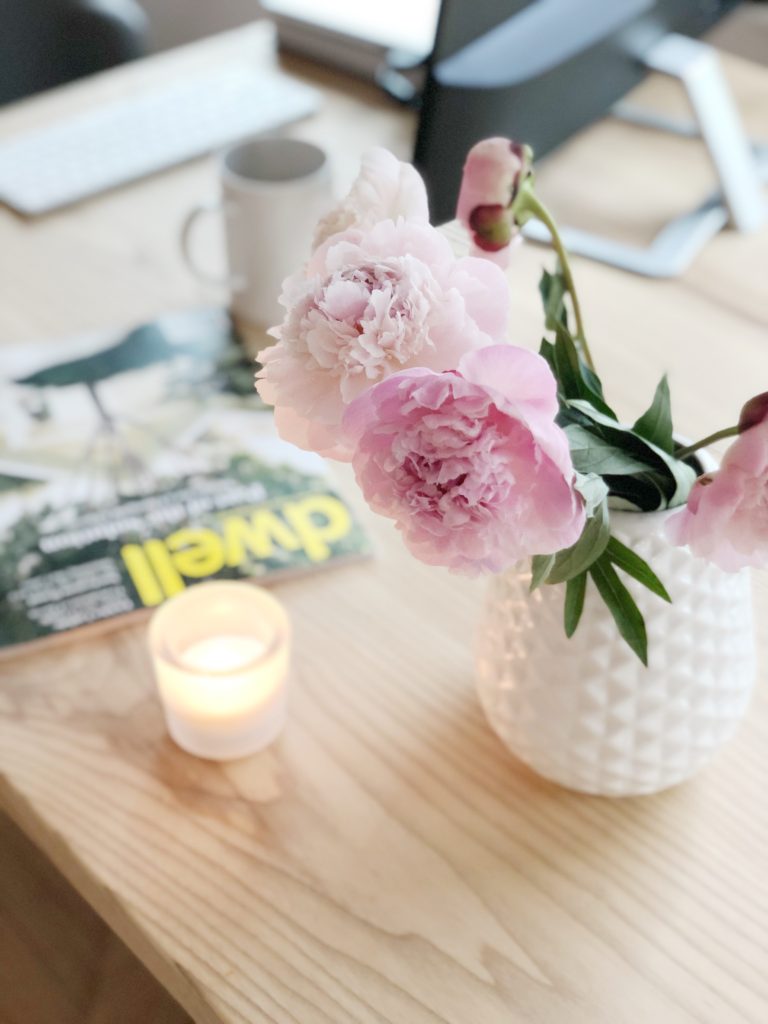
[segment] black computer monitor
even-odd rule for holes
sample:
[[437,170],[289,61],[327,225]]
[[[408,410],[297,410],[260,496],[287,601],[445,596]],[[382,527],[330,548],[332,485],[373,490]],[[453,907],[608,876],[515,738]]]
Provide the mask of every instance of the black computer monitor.
[[439,223],[453,218],[464,158],[469,148],[482,138],[500,134],[530,143],[538,157],[547,153],[583,127],[605,114],[610,106],[645,77],[642,54],[668,32],[698,36],[736,6],[739,0],[443,0],[423,94],[414,161],[427,183],[433,220]]

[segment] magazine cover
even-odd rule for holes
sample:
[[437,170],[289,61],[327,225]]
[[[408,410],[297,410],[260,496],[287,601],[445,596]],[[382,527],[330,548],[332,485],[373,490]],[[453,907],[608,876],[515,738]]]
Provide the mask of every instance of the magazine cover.
[[228,315],[220,309],[174,313],[129,331],[0,349],[0,654],[16,645],[114,619],[140,608],[152,608],[190,585],[211,578],[265,578],[280,573],[310,570],[368,552],[366,539],[349,508],[329,484],[323,460],[281,441],[274,432],[271,411],[262,405],[253,386],[254,364],[237,344]]

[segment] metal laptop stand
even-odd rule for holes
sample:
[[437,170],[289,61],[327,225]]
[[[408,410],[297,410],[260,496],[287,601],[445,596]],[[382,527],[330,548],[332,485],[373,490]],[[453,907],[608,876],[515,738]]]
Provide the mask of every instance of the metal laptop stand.
[[[716,50],[707,44],[676,34],[670,34],[653,46],[642,58],[648,68],[678,79],[685,88],[696,118],[695,122],[680,122],[623,104],[615,105],[614,114],[635,124],[693,137],[701,137],[718,174],[721,187],[695,209],[669,221],[648,247],[634,247],[566,226],[561,232],[564,243],[571,252],[636,273],[654,277],[671,277],[682,273],[708,241],[729,224],[742,233],[754,232],[765,222],[766,212],[761,183],[768,180],[768,144],[751,144],[745,136],[737,110],[722,71]],[[545,243],[550,238],[547,229],[537,221],[530,221],[523,229],[524,236]]]

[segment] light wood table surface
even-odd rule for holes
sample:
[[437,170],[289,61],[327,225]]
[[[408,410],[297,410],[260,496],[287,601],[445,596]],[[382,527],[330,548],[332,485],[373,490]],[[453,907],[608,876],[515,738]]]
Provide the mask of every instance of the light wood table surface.
[[[0,803],[198,1022],[302,1024],[649,1024],[765,1024],[768,1015],[768,707],[762,686],[736,739],[696,780],[654,797],[617,801],[574,795],[538,779],[508,755],[483,720],[473,691],[472,638],[484,585],[425,567],[406,555],[393,529],[363,512],[378,545],[376,560],[278,586],[295,625],[295,700],[285,736],[263,755],[222,766],[185,756],[166,736],[151,678],[143,624],[6,661],[0,669]],[[631,421],[647,403],[661,372],[669,371],[677,425],[694,437],[734,420],[743,399],[768,385],[768,231],[750,237],[722,234],[678,281],[652,282],[580,260],[575,263],[592,346],[612,402]],[[177,227],[189,205],[214,189],[212,163],[205,159],[31,224],[0,211],[0,342],[138,321],[164,310],[212,300],[184,272],[176,247]],[[541,193],[564,220],[587,222],[636,239],[707,189],[711,174],[697,144],[605,121],[570,143],[540,169]],[[322,116],[292,130],[338,153],[339,187],[349,183],[361,150],[379,142],[408,157],[413,120],[359,84],[317,72],[328,101]],[[258,27],[192,47],[19,106],[0,115],[0,136],[190,66],[265,49],[264,31]],[[512,340],[536,347],[542,325],[534,286],[547,251],[521,248],[511,271],[515,298]],[[753,133],[768,133],[768,72],[731,59],[727,70]],[[655,80],[642,89],[646,101],[674,105],[675,86]],[[765,654],[767,593],[764,576],[757,583],[758,629]]]

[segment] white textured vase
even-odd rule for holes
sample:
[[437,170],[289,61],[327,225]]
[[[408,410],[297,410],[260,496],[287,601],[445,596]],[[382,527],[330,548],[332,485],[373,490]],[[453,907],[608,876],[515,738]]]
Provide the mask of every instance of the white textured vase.
[[620,636],[614,620],[589,581],[581,622],[570,641],[563,632],[564,585],[545,585],[530,594],[530,571],[511,570],[493,580],[478,640],[477,661],[479,695],[488,720],[510,751],[544,777],[581,792],[616,796],[646,794],[671,786],[695,774],[732,735],[747,706],[755,674],[751,589],[748,569],[731,575],[667,542],[661,529],[669,512],[643,513],[611,512],[612,532],[645,559],[666,586],[674,602],[670,605],[620,572],[646,620],[650,664],[646,669]]

